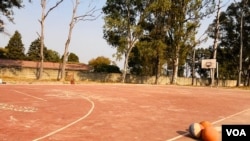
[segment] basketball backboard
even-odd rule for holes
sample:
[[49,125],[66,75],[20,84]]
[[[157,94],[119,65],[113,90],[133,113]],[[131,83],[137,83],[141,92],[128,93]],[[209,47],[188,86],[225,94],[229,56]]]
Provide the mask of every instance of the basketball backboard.
[[216,68],[216,59],[204,59],[201,61],[201,65],[202,69],[209,69]]

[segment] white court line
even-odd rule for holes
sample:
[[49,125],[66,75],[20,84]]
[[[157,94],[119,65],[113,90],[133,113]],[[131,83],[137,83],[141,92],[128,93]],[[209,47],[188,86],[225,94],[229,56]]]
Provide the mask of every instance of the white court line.
[[[230,118],[245,112],[250,110],[250,109],[246,109],[246,110],[241,111],[237,113],[233,114],[219,120],[212,122],[212,124],[216,124],[222,121]],[[165,141],[174,141],[185,136],[189,134],[189,132],[187,132],[183,134],[167,140]]]
[[30,97],[40,100],[44,101],[48,101],[47,100],[37,97],[30,95],[26,93],[20,92],[21,91],[12,90],[20,94]]
[[93,101],[86,97],[82,96],[83,99],[85,99],[90,102],[92,106],[91,107],[91,108],[88,112],[87,114],[75,121],[71,123],[70,123],[67,125],[54,131],[50,133],[48,133],[48,134],[33,140],[33,141],[37,141],[53,135],[71,126],[88,117],[93,111],[95,107],[95,105]]

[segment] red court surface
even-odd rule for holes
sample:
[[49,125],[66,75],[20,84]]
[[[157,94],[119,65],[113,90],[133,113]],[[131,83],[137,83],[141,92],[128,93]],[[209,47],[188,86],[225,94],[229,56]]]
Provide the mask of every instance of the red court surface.
[[170,85],[147,85],[113,84],[94,84],[68,85],[0,85],[0,141],[43,141],[47,140],[58,141],[153,141],[192,141],[187,131],[188,126],[194,122],[199,122],[205,120],[212,122],[216,126],[220,127],[223,124],[250,124],[250,91],[246,90],[203,87],[174,86]]

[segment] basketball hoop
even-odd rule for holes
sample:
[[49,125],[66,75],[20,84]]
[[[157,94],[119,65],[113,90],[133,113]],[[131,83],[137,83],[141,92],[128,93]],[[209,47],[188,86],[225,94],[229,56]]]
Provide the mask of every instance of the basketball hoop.
[[203,59],[201,63],[202,70],[203,69],[211,69],[216,68],[216,59]]
[[213,62],[206,62],[206,67],[209,68],[211,67],[212,63]]

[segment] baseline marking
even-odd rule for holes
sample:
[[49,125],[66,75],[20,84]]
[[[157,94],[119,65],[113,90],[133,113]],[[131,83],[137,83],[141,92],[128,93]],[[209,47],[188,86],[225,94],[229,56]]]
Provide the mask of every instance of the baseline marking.
[[[230,118],[245,112],[250,110],[250,109],[246,109],[246,110],[241,111],[237,113],[230,115],[226,117],[213,122],[211,123],[214,124],[215,124],[222,121]],[[185,136],[189,134],[189,132],[187,132],[183,134],[167,140],[165,141],[174,141]]]
[[86,114],[82,117],[71,123],[70,123],[67,125],[52,132],[48,133],[48,134],[33,140],[33,141],[37,141],[48,137],[53,135],[71,126],[75,124],[88,117],[93,111],[95,107],[95,105],[93,101],[86,97],[82,96],[81,96],[82,98],[90,102],[91,103],[91,107],[87,114]]
[[47,100],[37,97],[30,95],[26,93],[20,92],[21,91],[12,90],[20,94],[30,97],[43,101],[47,101]]

